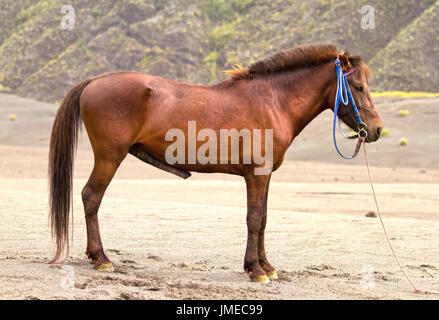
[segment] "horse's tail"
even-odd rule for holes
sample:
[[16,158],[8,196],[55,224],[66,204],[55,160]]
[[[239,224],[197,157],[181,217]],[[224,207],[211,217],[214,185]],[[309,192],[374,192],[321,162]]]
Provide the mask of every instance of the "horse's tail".
[[69,245],[69,215],[72,204],[73,163],[77,145],[79,128],[81,124],[80,105],[80,97],[83,89],[93,80],[89,79],[74,86],[67,94],[57,112],[51,135],[49,157],[49,165],[48,169],[49,177],[49,194],[50,220],[52,237],[56,239],[55,249],[55,253],[52,259],[49,263],[57,262],[65,249],[68,255]]

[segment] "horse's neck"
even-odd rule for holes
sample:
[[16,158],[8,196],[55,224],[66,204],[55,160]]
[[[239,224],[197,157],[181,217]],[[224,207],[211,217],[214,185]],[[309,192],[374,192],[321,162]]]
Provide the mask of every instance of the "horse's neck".
[[321,66],[289,73],[279,78],[277,85],[279,95],[284,95],[283,101],[285,105],[281,107],[287,110],[291,120],[294,136],[296,136],[317,116],[331,105],[331,99],[335,96],[336,80],[335,67],[330,63]]

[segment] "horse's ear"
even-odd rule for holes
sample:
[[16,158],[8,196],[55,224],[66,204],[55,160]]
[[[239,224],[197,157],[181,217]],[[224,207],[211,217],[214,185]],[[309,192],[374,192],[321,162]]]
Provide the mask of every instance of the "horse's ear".
[[349,60],[349,53],[345,52],[347,51],[343,51],[338,54],[338,59],[340,60],[342,68],[343,71],[346,72],[351,68],[351,64]]

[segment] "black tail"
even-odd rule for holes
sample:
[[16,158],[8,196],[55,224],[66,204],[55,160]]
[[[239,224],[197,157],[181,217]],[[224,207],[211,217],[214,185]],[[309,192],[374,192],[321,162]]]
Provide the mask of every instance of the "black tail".
[[56,118],[53,127],[51,136],[49,156],[49,164],[50,194],[49,198],[51,229],[52,235],[56,240],[55,255],[49,263],[58,261],[64,250],[68,253],[69,247],[69,215],[72,204],[73,163],[77,145],[78,135],[81,123],[80,108],[79,100],[83,89],[93,80],[89,79],[74,86],[67,94],[57,112]]

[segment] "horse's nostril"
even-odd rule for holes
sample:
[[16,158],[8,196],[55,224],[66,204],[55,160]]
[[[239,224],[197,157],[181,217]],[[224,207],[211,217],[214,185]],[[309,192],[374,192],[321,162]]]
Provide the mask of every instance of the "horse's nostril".
[[377,137],[379,137],[382,131],[382,128],[381,127],[377,128],[376,134],[377,132]]

